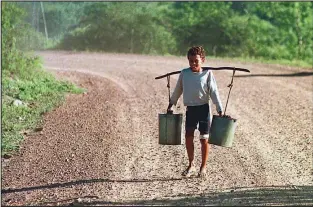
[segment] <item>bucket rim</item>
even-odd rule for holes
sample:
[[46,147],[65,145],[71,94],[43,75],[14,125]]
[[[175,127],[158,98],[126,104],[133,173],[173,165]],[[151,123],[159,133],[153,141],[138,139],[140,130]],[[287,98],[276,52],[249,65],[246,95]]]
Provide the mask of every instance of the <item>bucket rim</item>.
[[224,116],[214,115],[213,114],[213,118],[217,118],[222,119],[232,120],[236,122],[238,120],[236,118],[232,118],[232,117],[225,115],[227,116],[222,115]]

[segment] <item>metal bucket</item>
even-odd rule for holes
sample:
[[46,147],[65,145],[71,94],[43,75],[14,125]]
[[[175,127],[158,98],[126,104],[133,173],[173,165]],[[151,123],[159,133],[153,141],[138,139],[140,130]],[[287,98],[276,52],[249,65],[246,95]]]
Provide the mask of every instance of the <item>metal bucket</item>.
[[236,125],[236,119],[234,119],[230,117],[213,115],[213,118],[210,130],[210,134],[209,143],[212,144],[224,147],[231,147],[233,142]]
[[181,145],[182,143],[182,139],[181,135],[182,127],[183,114],[172,114],[168,113],[166,114],[159,114],[159,144],[166,145]]

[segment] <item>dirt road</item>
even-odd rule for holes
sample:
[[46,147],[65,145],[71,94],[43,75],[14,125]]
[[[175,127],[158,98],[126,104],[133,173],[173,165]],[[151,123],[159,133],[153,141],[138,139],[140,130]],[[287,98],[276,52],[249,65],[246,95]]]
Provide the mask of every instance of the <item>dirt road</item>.
[[[2,205],[115,205],[131,204],[164,205],[225,205],[296,204],[313,205],[312,158],[312,70],[284,66],[246,63],[207,59],[204,66],[235,66],[249,69],[251,73],[237,72],[227,108],[227,114],[238,119],[233,147],[227,148],[210,145],[208,168],[208,177],[204,179],[194,178],[185,179],[180,176],[187,164],[187,154],[184,146],[166,146],[158,144],[158,113],[165,113],[168,102],[168,95],[166,78],[155,81],[155,77],[187,67],[186,57],[170,57],[135,55],[46,51],[38,53],[44,60],[44,67],[59,77],[73,82],[88,89],[85,94],[68,95],[65,103],[58,108],[44,115],[43,131],[29,134],[22,145],[20,152],[9,160],[2,162]],[[232,71],[214,71],[222,102],[225,107]],[[196,135],[195,142],[196,167],[200,167],[200,144]],[[185,113],[181,98],[175,112]],[[171,80],[172,91],[179,75],[172,75]]]

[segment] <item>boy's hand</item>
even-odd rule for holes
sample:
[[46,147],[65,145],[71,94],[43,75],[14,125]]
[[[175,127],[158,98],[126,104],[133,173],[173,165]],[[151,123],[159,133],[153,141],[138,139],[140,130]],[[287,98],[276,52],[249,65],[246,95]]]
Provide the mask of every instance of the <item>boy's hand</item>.
[[222,111],[219,111],[218,114],[220,116],[222,116]]
[[167,110],[167,114],[168,113],[172,114],[173,112],[172,108],[173,104],[169,103]]

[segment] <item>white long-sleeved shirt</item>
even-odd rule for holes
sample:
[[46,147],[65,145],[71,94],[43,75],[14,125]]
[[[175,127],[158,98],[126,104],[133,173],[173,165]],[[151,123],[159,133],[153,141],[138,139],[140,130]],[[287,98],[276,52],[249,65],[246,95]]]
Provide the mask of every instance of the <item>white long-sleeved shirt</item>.
[[[220,99],[218,90],[216,82],[213,74],[211,70],[203,70],[200,72],[193,72],[190,68],[186,68],[181,71],[175,88],[170,99],[170,104],[176,105],[179,98],[183,93],[183,102],[185,106],[194,106],[201,105],[209,103],[209,97],[216,106],[217,112],[222,111],[222,104]],[[210,96],[208,95],[210,90]]]

